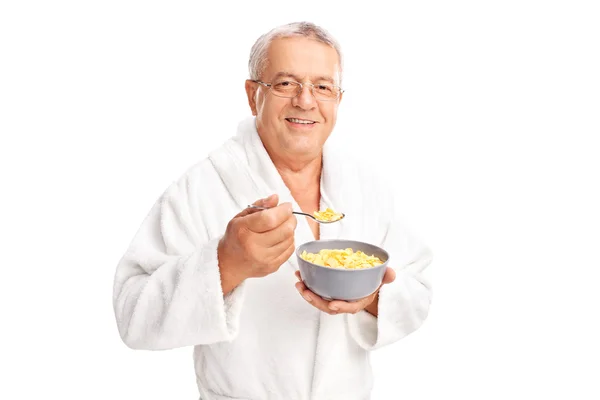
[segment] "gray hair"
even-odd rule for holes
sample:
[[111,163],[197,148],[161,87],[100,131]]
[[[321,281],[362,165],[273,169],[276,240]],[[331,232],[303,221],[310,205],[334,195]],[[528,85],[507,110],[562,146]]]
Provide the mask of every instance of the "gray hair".
[[307,37],[328,45],[334,48],[338,55],[340,62],[340,84],[341,86],[342,66],[342,54],[340,46],[330,33],[324,29],[310,22],[296,22],[277,27],[259,37],[251,49],[249,61],[248,65],[249,69],[250,79],[258,80],[266,68],[267,64],[267,53],[269,46],[274,39],[293,37]]

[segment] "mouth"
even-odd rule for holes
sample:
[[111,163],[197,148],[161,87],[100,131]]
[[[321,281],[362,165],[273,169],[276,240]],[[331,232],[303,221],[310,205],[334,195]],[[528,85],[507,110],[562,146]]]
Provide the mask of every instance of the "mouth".
[[285,118],[286,120],[287,121],[293,124],[308,125],[312,125],[316,124],[316,121],[308,120],[309,119],[293,118]]

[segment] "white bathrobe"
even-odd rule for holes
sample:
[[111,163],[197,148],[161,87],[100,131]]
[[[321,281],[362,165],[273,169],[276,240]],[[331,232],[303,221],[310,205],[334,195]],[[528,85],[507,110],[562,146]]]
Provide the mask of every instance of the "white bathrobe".
[[[240,123],[237,134],[189,170],[160,197],[146,218],[117,267],[114,288],[114,308],[119,332],[125,344],[134,349],[155,350],[194,346],[194,361],[200,397],[204,400],[369,400],[373,383],[369,351],[401,339],[418,328],[427,316],[431,299],[431,287],[422,274],[432,260],[429,250],[405,229],[394,216],[394,202],[388,186],[394,182],[384,182],[372,171],[326,145],[324,149],[321,185],[321,210],[327,207],[346,213],[346,218],[337,224],[321,225],[320,239],[343,238],[369,242],[385,248],[390,255],[390,264],[397,272],[395,282],[383,286],[380,292],[378,319],[367,313],[330,315],[323,313],[304,300],[295,289],[297,262],[294,255],[274,273],[266,277],[247,280],[225,297],[222,293],[217,255],[217,245],[232,217],[256,200],[277,192],[281,202],[291,202],[295,209],[299,208],[271,161],[256,131],[254,117]],[[305,217],[299,217],[294,241],[298,245],[315,239]]]

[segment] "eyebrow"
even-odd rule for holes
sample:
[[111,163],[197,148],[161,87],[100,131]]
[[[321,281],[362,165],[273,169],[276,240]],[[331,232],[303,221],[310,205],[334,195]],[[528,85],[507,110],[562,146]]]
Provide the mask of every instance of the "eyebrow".
[[[294,79],[299,82],[300,82],[301,78],[298,76],[288,72],[282,71],[284,72],[278,72],[272,80],[276,80],[283,77],[290,77]],[[335,82],[333,78],[326,76],[320,76],[315,79],[315,81],[326,81],[335,84]]]

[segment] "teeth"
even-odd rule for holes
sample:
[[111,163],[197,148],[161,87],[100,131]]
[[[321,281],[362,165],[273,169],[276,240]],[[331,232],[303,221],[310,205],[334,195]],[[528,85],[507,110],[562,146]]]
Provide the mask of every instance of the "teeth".
[[306,124],[312,124],[315,122],[310,121],[297,119],[293,118],[288,118],[289,121],[293,123]]

